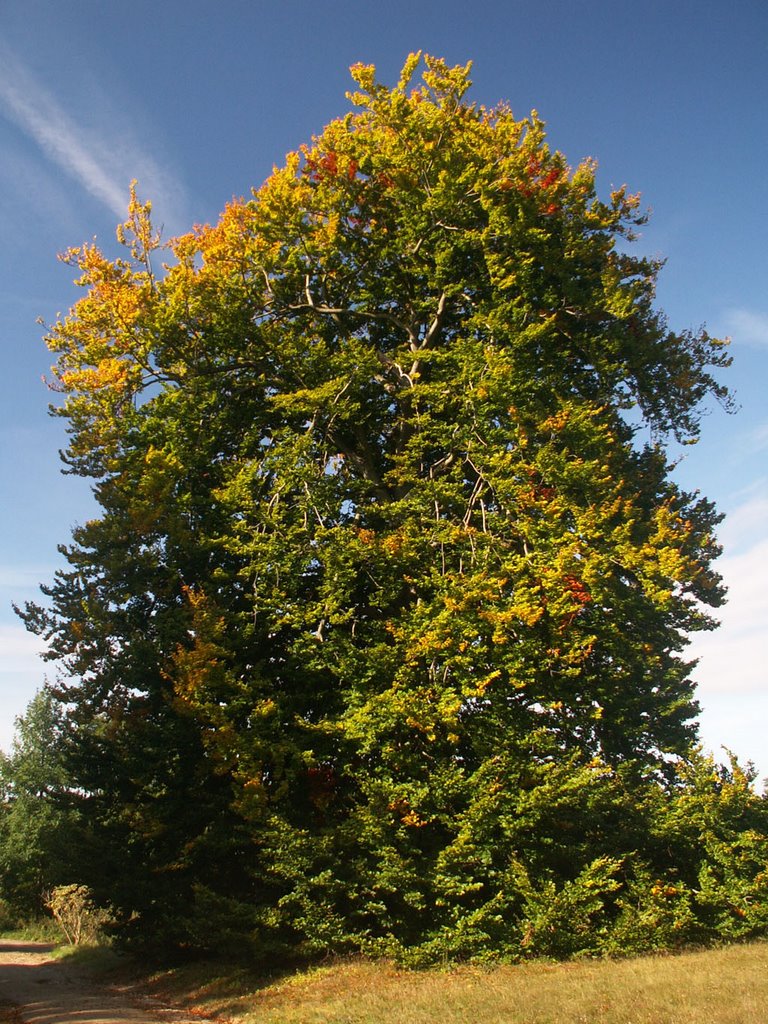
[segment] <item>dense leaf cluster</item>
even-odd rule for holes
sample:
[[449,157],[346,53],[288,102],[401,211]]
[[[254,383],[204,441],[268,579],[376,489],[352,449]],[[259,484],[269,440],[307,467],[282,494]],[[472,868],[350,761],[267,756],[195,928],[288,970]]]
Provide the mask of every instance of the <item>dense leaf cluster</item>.
[[[628,254],[639,201],[622,190],[599,200],[590,162],[573,169],[546,144],[542,123],[467,104],[468,71],[428,57],[420,85],[411,87],[420,56],[411,57],[395,89],[379,85],[370,66],[353,67],[355,110],[287,160],[248,201],[233,202],[218,221],[162,246],[134,192],[120,237],[128,252],[114,261],[91,245],[67,254],[80,273],[85,296],[49,333],[70,436],[67,463],[93,481],[101,515],[74,531],[66,570],[46,589],[51,605],[25,613],[71,674],[65,686],[67,759],[100,860],[83,880],[123,915],[125,934],[202,946],[228,935],[260,952],[356,949],[431,957],[616,948],[754,928],[755,871],[765,833],[743,836],[743,866],[732,866],[720,817],[725,792],[752,806],[748,782],[699,766],[696,782],[680,781],[674,764],[690,764],[696,707],[684,645],[723,597],[714,569],[716,513],[708,501],[681,491],[670,478],[664,439],[695,440],[702,399],[728,397],[712,373],[729,360],[707,334],[673,333],[652,304],[659,263]],[[718,809],[709,838],[680,811],[687,793],[703,820],[709,788]],[[722,892],[744,887],[730,918]]]

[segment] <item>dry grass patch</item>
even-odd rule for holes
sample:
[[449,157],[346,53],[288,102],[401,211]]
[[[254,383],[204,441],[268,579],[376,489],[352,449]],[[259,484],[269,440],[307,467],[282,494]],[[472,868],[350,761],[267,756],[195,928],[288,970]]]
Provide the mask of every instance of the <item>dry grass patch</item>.
[[194,986],[186,972],[155,977],[154,988],[178,998],[184,988],[187,1003],[203,1013],[223,1016],[243,1024],[537,1024],[765,1024],[768,1013],[768,943],[762,942],[716,950],[614,961],[589,961],[565,964],[540,963],[498,967],[492,970],[462,968],[451,971],[404,971],[385,964],[345,962],[291,975],[267,984],[257,984],[243,975],[198,977]]

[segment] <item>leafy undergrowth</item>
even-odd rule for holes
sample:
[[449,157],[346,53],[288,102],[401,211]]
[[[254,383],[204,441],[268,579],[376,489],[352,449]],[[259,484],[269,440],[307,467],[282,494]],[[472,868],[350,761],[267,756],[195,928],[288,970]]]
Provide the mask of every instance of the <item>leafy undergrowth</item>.
[[768,997],[768,942],[757,942],[714,950],[610,961],[585,961],[562,964],[538,963],[484,969],[464,967],[448,971],[406,971],[381,963],[347,961],[260,981],[243,972],[200,965],[177,968],[145,979],[144,985],[155,995],[202,1013],[245,1024],[467,1024],[630,1024],[764,1024]]
[[39,942],[57,944],[62,943],[62,935],[60,930],[53,921],[46,918],[41,918],[22,922],[13,922],[0,930],[0,939],[5,941],[32,942]]

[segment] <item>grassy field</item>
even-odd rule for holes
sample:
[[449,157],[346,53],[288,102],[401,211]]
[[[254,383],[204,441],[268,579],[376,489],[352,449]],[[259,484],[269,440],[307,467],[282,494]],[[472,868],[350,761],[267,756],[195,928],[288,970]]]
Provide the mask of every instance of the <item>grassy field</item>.
[[465,968],[449,971],[406,972],[386,965],[361,962],[343,962],[283,977],[280,981],[256,984],[243,974],[201,973],[200,968],[177,970],[152,977],[151,989],[206,1014],[219,1015],[242,1024],[764,1024],[768,1019],[768,941],[722,949],[615,961],[588,961],[565,964],[529,964],[484,970]]

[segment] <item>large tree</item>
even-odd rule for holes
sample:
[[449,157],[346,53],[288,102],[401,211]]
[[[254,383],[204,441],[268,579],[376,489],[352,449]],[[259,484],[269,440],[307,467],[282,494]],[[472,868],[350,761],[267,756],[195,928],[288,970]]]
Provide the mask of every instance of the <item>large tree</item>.
[[[248,200],[230,203],[218,222],[162,245],[134,192],[121,237],[127,256],[112,261],[92,244],[69,253],[86,294],[48,335],[70,436],[69,467],[94,479],[101,516],[76,530],[67,554],[72,568],[48,588],[52,606],[26,612],[75,677],[66,690],[84,781],[104,822],[151,860],[157,881],[140,909],[156,908],[170,877],[176,879],[177,909],[193,891],[203,907],[240,908],[255,934],[312,948],[434,944],[447,935],[465,952],[523,926],[526,892],[615,892],[628,852],[647,846],[647,817],[626,787],[659,784],[695,740],[697,707],[685,647],[690,631],[712,626],[706,609],[721,602],[712,504],[680,490],[670,475],[667,441],[695,441],[703,401],[728,398],[714,374],[729,358],[707,333],[673,332],[653,304],[658,261],[630,254],[640,200],[621,189],[600,200],[591,161],[573,168],[547,145],[541,121],[467,103],[468,70],[426,56],[421,83],[411,87],[420,57],[412,55],[394,89],[377,83],[372,66],[353,67],[355,110],[287,159]],[[129,891],[116,903],[135,911]]]

